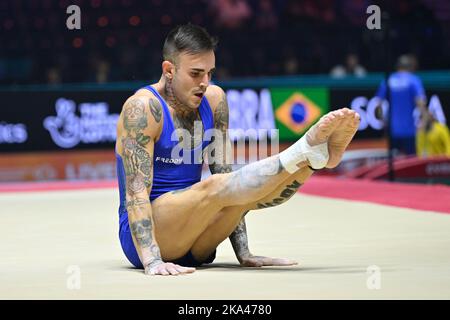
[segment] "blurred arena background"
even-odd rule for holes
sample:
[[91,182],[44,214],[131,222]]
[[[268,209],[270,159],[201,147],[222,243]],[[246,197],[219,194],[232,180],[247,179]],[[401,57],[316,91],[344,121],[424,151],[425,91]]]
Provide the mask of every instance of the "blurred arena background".
[[[450,149],[447,122],[450,117],[450,2],[445,0],[378,1],[358,0],[185,0],[174,1],[100,0],[0,0],[0,200],[25,215],[28,209],[21,204],[21,191],[44,191],[116,187],[116,172],[114,150],[117,120],[124,100],[140,87],[157,81],[161,74],[161,52],[165,36],[174,26],[189,22],[203,26],[219,39],[213,82],[226,90],[230,109],[230,127],[237,157],[244,156],[247,162],[258,157],[258,143],[264,140],[279,141],[280,151],[303,135],[324,113],[343,107],[353,108],[361,115],[361,125],[340,166],[333,170],[322,170],[300,192],[310,195],[361,201],[450,214]],[[390,138],[386,127],[389,102],[376,97],[377,91],[387,74],[395,71],[396,62],[403,54],[415,61],[413,72],[423,81],[427,108],[443,129],[437,140],[425,137],[421,143],[438,143],[440,152],[405,155],[391,148]],[[421,222],[397,220],[417,231],[409,235],[412,242],[426,221],[433,221],[427,230],[439,239],[439,272],[440,278],[422,283],[441,285],[435,296],[448,298],[450,293],[448,249],[450,245],[446,217],[428,219],[427,213],[420,212]],[[62,297],[55,291],[48,291],[48,295],[26,293],[6,278],[1,297],[8,297],[8,289],[14,297]],[[53,196],[46,196],[49,203],[44,204],[34,197],[24,200],[38,215],[41,209],[44,217],[60,216],[49,211]],[[80,7],[81,29],[69,29],[66,24],[72,13],[65,12],[71,4]],[[369,5],[381,7],[381,29],[368,29]],[[379,297],[423,297],[425,293],[399,286],[394,293]],[[76,210],[70,207],[92,197],[74,192],[67,204],[58,203],[59,210]],[[349,211],[351,223],[358,223],[358,214],[368,209],[361,206]],[[108,203],[107,227],[116,228],[110,221],[116,204]],[[7,262],[16,260],[12,245],[2,268],[8,271]],[[120,202],[112,196],[115,190],[109,195],[100,194],[99,200]],[[116,258],[126,264],[119,247],[115,247]],[[75,224],[86,232],[95,232],[88,226]],[[308,207],[315,208],[314,198],[307,198]],[[378,207],[368,210],[375,216],[380,213]],[[387,210],[378,217],[389,221]],[[84,297],[95,297],[95,287]],[[39,229],[33,230],[34,234],[43,241]],[[342,297],[337,289],[329,297]],[[298,298],[294,292],[280,297]],[[285,207],[294,216],[295,207]],[[343,297],[361,297],[358,292]],[[385,260],[389,267],[398,261]],[[108,291],[107,297],[119,297]],[[415,124],[421,125],[416,113]],[[109,245],[99,240],[104,249]],[[92,252],[90,258],[95,259],[98,255]]]

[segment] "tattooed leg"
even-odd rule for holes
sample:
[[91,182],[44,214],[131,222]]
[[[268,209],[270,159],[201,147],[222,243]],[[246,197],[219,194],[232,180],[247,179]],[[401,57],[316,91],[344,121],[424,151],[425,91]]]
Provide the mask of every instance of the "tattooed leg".
[[[330,135],[329,141],[330,157],[330,162],[326,167],[333,167],[337,165],[345,149],[348,145],[351,139],[355,133],[359,123],[359,117],[356,113],[344,108],[330,114],[332,115],[341,113],[342,115],[336,119],[327,119],[326,115],[323,120],[328,120],[328,124],[333,127],[333,123],[339,123],[340,127],[335,129],[330,133],[323,130],[309,130],[308,133],[310,137],[317,136],[316,132],[320,133],[324,136]],[[304,167],[293,174],[287,179],[282,182],[270,193],[250,206],[251,210],[271,207],[282,204],[292,197],[313,173],[308,167]],[[258,184],[258,179],[251,181],[255,184]]]
[[[247,165],[235,172],[229,174],[224,180],[220,192],[223,196],[223,200],[229,200],[224,206],[243,205],[253,202],[266,196],[276,189],[279,184],[288,178],[290,174],[295,174],[297,170],[311,165],[311,159],[315,157],[320,159],[320,152],[317,153],[317,157],[314,150],[310,150],[303,154],[301,140],[308,139],[309,146],[321,146],[327,144],[328,139],[333,139],[336,132],[341,132],[344,128],[338,128],[347,114],[342,110],[336,110],[322,117],[319,122],[307,131],[306,135],[290,147],[279,154]],[[347,145],[349,141],[347,135],[345,135]],[[352,133],[355,127],[351,127]]]
[[[291,197],[305,180],[312,174],[311,170],[307,169],[308,163],[304,162],[297,163],[299,170],[293,174],[288,173],[281,164],[279,154],[265,159],[249,164],[232,173],[215,174],[185,190],[167,193],[155,200],[152,204],[155,213],[156,235],[161,248],[161,252],[166,253],[168,258],[177,258],[191,250],[195,257],[203,258],[234,231],[240,222],[245,211],[254,209],[265,207],[282,203]],[[315,130],[319,130],[322,136],[332,136],[335,126],[317,126],[312,128],[311,136],[314,140],[318,135],[313,134]],[[327,122],[339,121],[334,117],[330,117]]]
[[[289,177],[290,173],[285,171],[279,159],[279,154],[250,164],[249,164],[234,172],[226,174],[220,175],[222,179],[219,196],[223,202],[224,206],[245,205],[263,197],[270,193],[277,185]],[[302,165],[306,166],[307,162]]]
[[280,184],[278,186],[275,190],[263,198],[250,205],[250,210],[260,209],[277,206],[284,203],[291,198],[306,181],[311,177],[314,172],[307,167],[301,169]]
[[[247,236],[245,231],[246,227],[243,217],[248,211],[253,209],[262,208],[261,202],[266,207],[283,203],[289,199],[313,172],[308,168],[300,169],[296,174],[292,175],[288,174],[277,166],[278,157],[276,156],[270,158],[248,165],[233,173],[227,174],[221,176],[229,176],[229,185],[224,184],[222,188],[225,192],[229,192],[226,196],[236,203],[242,195],[242,202],[250,202],[243,205],[235,205],[223,208],[212,216],[204,229],[194,242],[191,248],[191,252],[197,259],[202,260],[207,258],[223,240],[224,241],[229,236],[237,257],[244,257],[250,254]],[[253,196],[263,189],[269,190],[268,194],[262,196],[252,201],[248,201]]]
[[[214,241],[222,241],[231,234],[241,219],[243,212],[242,206],[254,202],[270,193],[275,187],[288,178],[290,174],[281,167],[278,156],[274,156],[248,165],[233,173],[216,174],[186,189],[166,193],[153,201],[152,205],[156,227],[155,230],[157,239],[164,257],[168,259],[176,259],[183,255],[191,249],[196,258],[202,258],[208,251],[209,246],[214,245]],[[193,246],[202,234],[213,226],[218,228],[213,240],[204,242],[200,239],[199,246],[207,246],[203,248]],[[222,210],[226,207],[233,207],[237,209],[230,209]]]
[[[303,167],[285,179],[271,192],[262,198],[248,205],[227,207],[223,209],[218,213],[210,226],[202,233],[194,244],[191,250],[193,255],[202,259],[206,259],[220,243],[229,236],[234,250],[240,262],[242,258],[251,255],[248,245],[246,229],[246,225],[244,217],[248,210],[253,210],[276,206],[284,203],[291,198],[313,173],[313,171],[307,167]],[[250,175],[259,169],[250,167],[246,168],[239,175],[241,179],[240,183],[243,188],[251,187],[256,188],[264,179],[258,176],[254,179],[245,180],[245,176]],[[335,154],[333,149],[330,153],[333,157]],[[346,143],[348,144],[349,138],[347,137]],[[259,174],[265,172],[260,170]]]
[[244,257],[250,254],[246,230],[246,223],[244,217],[250,210],[255,210],[282,204],[291,198],[313,173],[313,171],[306,167],[299,170],[280,183],[276,189],[266,196],[248,205],[227,207],[219,211],[208,227],[198,238],[191,250],[194,256],[200,259],[206,259],[222,241],[229,237],[237,257]]

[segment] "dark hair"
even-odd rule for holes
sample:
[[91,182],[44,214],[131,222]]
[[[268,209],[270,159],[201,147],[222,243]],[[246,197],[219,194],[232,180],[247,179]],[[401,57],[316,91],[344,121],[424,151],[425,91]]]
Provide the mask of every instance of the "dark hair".
[[193,54],[202,53],[210,50],[215,51],[218,41],[216,37],[211,37],[207,31],[203,28],[189,23],[189,24],[178,26],[170,31],[165,40],[163,48],[163,58],[174,63],[178,54],[182,52],[186,52],[189,54]]
[[401,69],[410,71],[414,71],[413,70],[415,66],[414,56],[413,56],[409,54],[404,54],[399,57],[396,65],[397,69]]

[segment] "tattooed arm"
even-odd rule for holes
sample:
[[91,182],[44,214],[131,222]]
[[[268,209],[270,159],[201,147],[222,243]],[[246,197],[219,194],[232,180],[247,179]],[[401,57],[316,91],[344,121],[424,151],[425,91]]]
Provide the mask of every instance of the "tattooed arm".
[[[215,94],[207,97],[214,112],[214,123],[216,131],[215,136],[217,136],[210,145],[211,149],[208,153],[209,159],[208,163],[212,174],[225,173],[232,172],[231,144],[227,132],[229,121],[229,110],[225,93],[218,86],[209,86]],[[283,259],[252,255],[249,249],[245,218],[247,212],[243,212],[243,216],[236,228],[229,237],[231,243],[237,258],[242,266],[247,267],[252,267],[271,266],[278,265],[283,266],[295,264],[296,263],[288,259]]]
[[211,140],[210,151],[208,154],[208,162],[210,170],[212,174],[221,173],[227,173],[232,172],[231,145],[227,130],[229,123],[229,110],[226,95],[220,87],[212,86],[215,94],[208,97],[214,112],[214,126],[215,132]]
[[[223,90],[216,86],[212,86],[219,99],[212,97],[211,101],[214,106],[217,105],[214,110],[214,126],[216,130],[216,134],[212,140],[211,149],[208,160],[210,171],[213,174],[232,172],[231,145],[227,131],[229,123],[229,110],[226,95]],[[241,264],[245,264],[245,258],[251,256],[248,246],[248,240],[244,215],[247,213],[243,213],[243,216],[240,222],[229,238],[237,258]],[[218,103],[213,103],[218,99]]]
[[[123,161],[126,179],[126,203],[130,228],[134,244],[140,259],[145,269],[145,274],[173,274],[189,272],[181,267],[171,264],[167,264],[162,261],[159,247],[155,237],[152,209],[149,199],[153,178],[153,154],[155,138],[159,135],[162,113],[162,109],[158,100],[144,96],[133,96],[125,102],[118,124],[117,143],[116,148]],[[175,272],[171,272],[168,268],[175,268]]]

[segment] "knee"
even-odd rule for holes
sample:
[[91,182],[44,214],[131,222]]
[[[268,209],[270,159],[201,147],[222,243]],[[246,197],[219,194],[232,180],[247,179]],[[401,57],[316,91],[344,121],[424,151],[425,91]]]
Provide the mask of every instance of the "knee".
[[225,190],[226,192],[226,185],[227,177],[226,179],[227,174],[214,174],[209,177],[203,181],[202,186],[205,196],[208,200],[212,202],[221,203],[226,195]]

